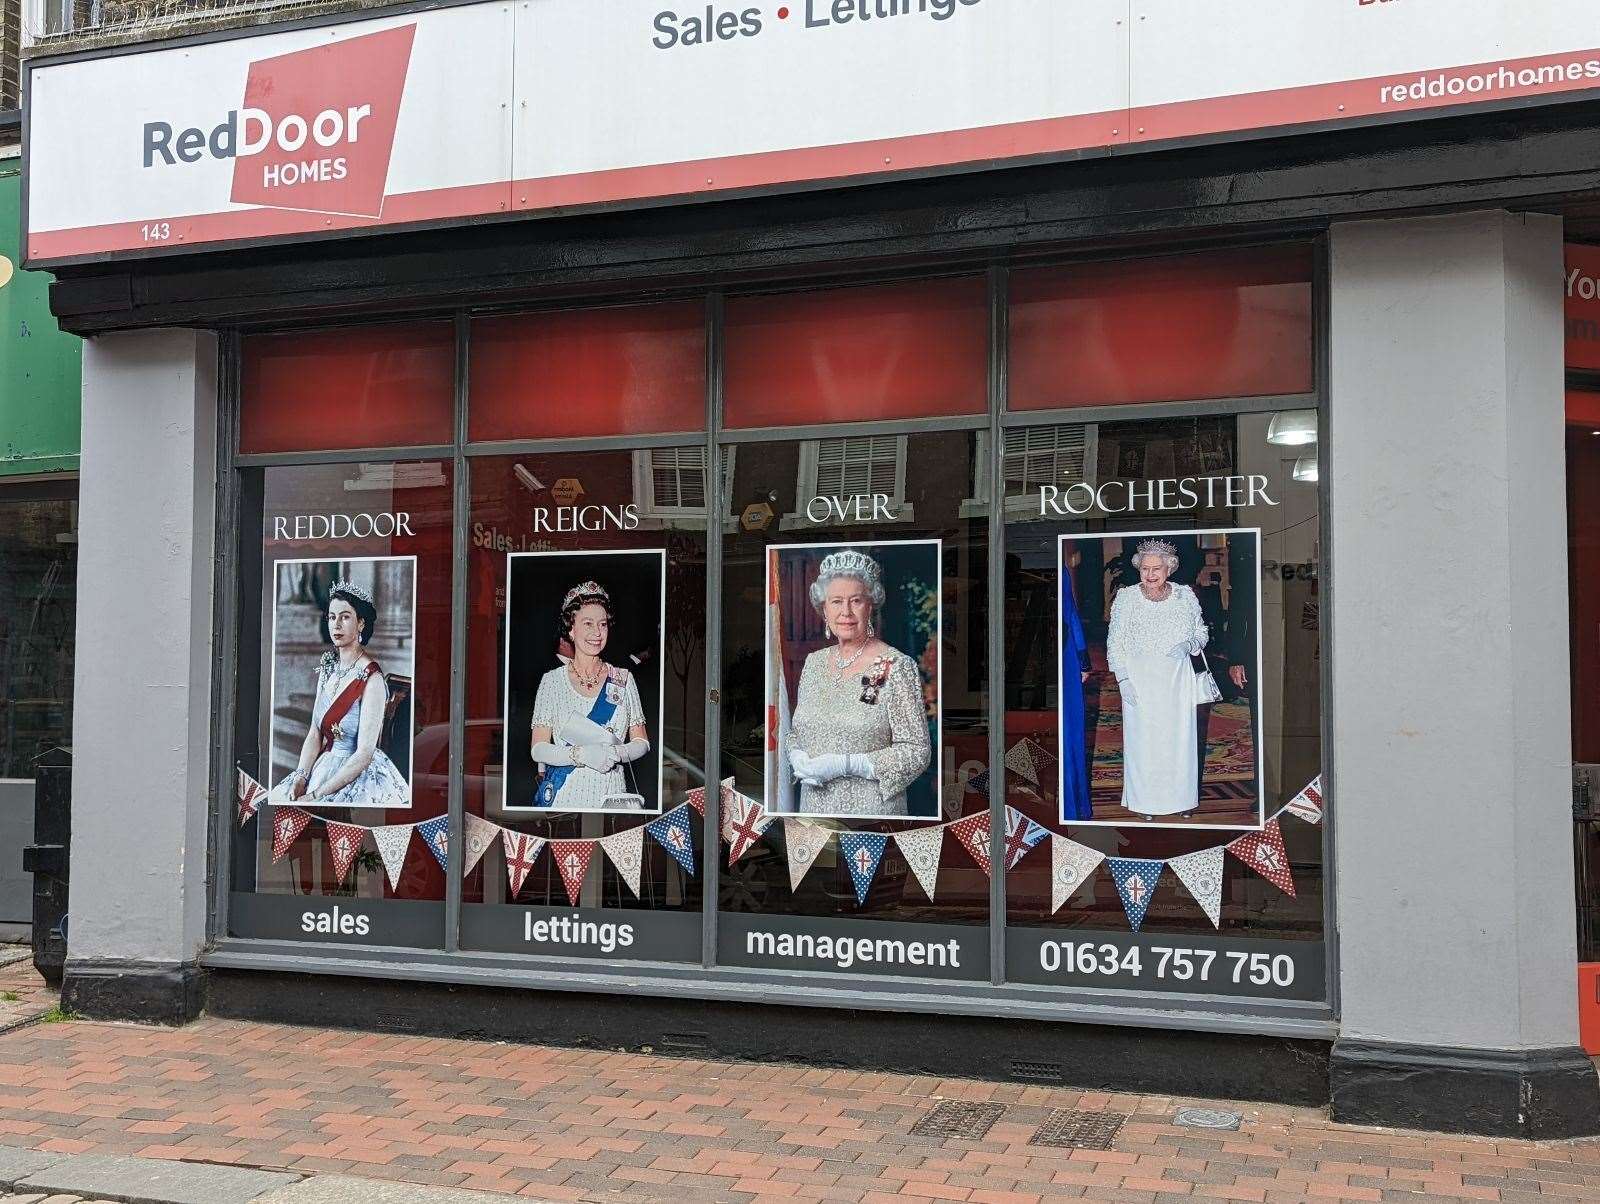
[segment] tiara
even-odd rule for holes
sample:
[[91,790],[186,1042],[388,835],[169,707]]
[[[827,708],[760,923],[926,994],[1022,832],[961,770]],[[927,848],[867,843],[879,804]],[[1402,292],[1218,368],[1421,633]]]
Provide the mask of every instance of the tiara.
[[561,608],[562,612],[577,599],[584,596],[598,596],[609,603],[609,594],[600,584],[592,580],[588,580],[580,583],[569,590],[562,600]]
[[881,568],[875,560],[864,553],[853,549],[831,553],[823,558],[819,567],[819,579],[841,576],[858,578],[870,586],[880,584]]
[[330,591],[330,598],[336,593],[344,593],[365,603],[370,606],[374,604],[371,595],[366,589],[346,580],[335,582]]
[[1155,539],[1147,539],[1137,545],[1134,555],[1135,561],[1146,555],[1159,555],[1165,557],[1178,557],[1177,549],[1175,545],[1167,541]]

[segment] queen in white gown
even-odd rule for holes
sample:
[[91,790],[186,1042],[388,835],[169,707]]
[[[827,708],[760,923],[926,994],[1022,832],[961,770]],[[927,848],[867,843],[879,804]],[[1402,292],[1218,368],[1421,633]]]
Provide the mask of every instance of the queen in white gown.
[[1204,648],[1209,636],[1198,601],[1191,587],[1167,580],[1179,563],[1175,547],[1166,541],[1146,540],[1137,546],[1132,562],[1141,575],[1139,584],[1118,590],[1112,605],[1106,657],[1121,694],[1123,725],[1123,808],[1147,818],[1183,814],[1199,806],[1199,780],[1196,677],[1190,658]]

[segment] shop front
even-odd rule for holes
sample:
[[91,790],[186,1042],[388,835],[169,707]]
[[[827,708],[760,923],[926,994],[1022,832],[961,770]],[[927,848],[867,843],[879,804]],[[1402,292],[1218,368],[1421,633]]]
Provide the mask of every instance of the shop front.
[[[182,1021],[203,1008],[227,1014],[1309,1102],[1345,1119],[1551,1136],[1600,1130],[1595,1072],[1578,1047],[1566,808],[1569,731],[1563,474],[1562,249],[1582,144],[1600,117],[1558,19],[1476,68],[1475,44],[1350,68],[1351,83],[1282,74],[1284,44],[1251,47],[1251,86],[1129,81],[1113,64],[1170,65],[1195,51],[1181,11],[1100,22],[1043,5],[913,4],[866,25],[850,4],[694,17],[548,2],[441,7],[35,61],[31,76],[29,253],[62,274],[52,302],[85,352],[84,493],[73,934],[66,1000],[84,1013]],[[85,126],[76,110],[183,58],[139,112]],[[773,78],[828,83],[834,99],[784,109],[766,91]],[[973,79],[972,61],[1013,61],[1008,81]],[[606,89],[620,77],[658,103],[630,106]],[[83,187],[86,154],[124,187]]]

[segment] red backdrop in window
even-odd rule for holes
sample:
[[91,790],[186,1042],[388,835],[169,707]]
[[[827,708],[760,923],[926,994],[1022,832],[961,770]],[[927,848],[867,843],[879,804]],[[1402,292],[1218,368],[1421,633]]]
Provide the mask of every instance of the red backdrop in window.
[[963,278],[735,299],[726,302],[724,424],[737,428],[979,414],[987,410],[988,319],[987,290],[984,278]]
[[251,453],[449,444],[453,438],[454,356],[453,324],[446,322],[428,322],[246,337],[242,349],[240,451]]
[[546,312],[475,320],[471,328],[468,437],[476,441],[563,437],[692,432],[704,429],[706,400],[705,309],[700,301],[656,305]]
[[1009,324],[1009,408],[1019,410],[1306,393],[1313,389],[1312,254],[1310,247],[1293,246],[1019,270],[1011,276]]

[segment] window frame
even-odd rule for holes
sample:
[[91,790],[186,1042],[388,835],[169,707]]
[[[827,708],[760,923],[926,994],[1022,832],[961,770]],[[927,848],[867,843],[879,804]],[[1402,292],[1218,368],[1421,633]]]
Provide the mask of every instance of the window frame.
[[[1005,518],[1003,432],[1028,427],[1316,408],[1327,424],[1327,246],[1320,236],[1313,244],[1313,392],[1304,394],[1013,411],[1006,404],[1006,296],[1009,262],[996,259],[987,267],[990,297],[990,402],[987,415],[788,427],[724,429],[721,411],[722,304],[729,291],[715,287],[692,292],[704,300],[707,325],[707,419],[704,433],[471,443],[467,435],[469,309],[456,310],[455,440],[448,446],[242,455],[238,454],[239,330],[224,331],[219,342],[218,535],[231,531],[237,518],[239,468],[257,465],[452,458],[455,472],[452,664],[465,665],[471,470],[476,457],[519,452],[643,450],[704,440],[712,476],[706,495],[728,498],[731,479],[719,450],[732,454],[740,444],[963,430],[977,431],[985,445],[970,500],[990,513],[989,614],[1004,608]],[[460,950],[461,875],[447,873],[444,947],[421,951],[226,937],[228,842],[234,833],[232,736],[238,608],[235,540],[219,538],[215,608],[219,671],[214,678],[212,856],[214,889],[204,964],[221,968],[259,968],[366,975],[393,979],[524,986],[556,991],[671,994],[722,1002],[761,1002],[792,988],[793,974],[717,965],[717,892],[704,890],[701,964],[598,960],[574,969],[565,959],[536,955],[486,954]],[[1183,996],[1151,991],[1032,986],[1005,979],[1005,874],[990,876],[990,981],[965,984],[807,972],[808,1000],[820,1006],[1175,1028],[1321,1040],[1337,1035],[1338,967],[1333,808],[1320,828],[1324,872],[1322,940],[1328,981],[1321,1001],[1309,1003],[1221,996]],[[465,674],[455,672],[451,700],[450,841],[462,848]],[[722,540],[708,529],[706,674],[708,683],[720,682]],[[1004,672],[1003,625],[988,624],[991,765],[1004,758]],[[1335,751],[1327,705],[1330,623],[1320,629],[1322,712],[1321,753],[1325,792],[1332,795]],[[706,879],[719,870],[719,799],[710,790],[698,850]],[[721,765],[719,690],[710,685],[706,702],[705,766]],[[851,280],[864,284],[973,273],[969,262]],[[992,773],[989,798],[991,841],[1004,836],[1004,778]],[[1138,257],[1228,246],[1238,250],[1299,240],[1288,236],[1200,246],[1162,246]],[[1324,445],[1318,512],[1326,524],[1329,454]],[[1324,538],[1322,576],[1325,615],[1334,575]],[[798,292],[838,286],[838,280],[785,282]],[[1130,257],[1102,253],[1046,261],[1067,263]],[[402,321],[413,315],[385,314],[371,321]]]

